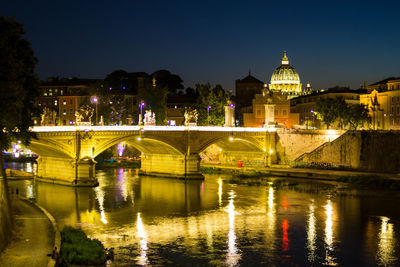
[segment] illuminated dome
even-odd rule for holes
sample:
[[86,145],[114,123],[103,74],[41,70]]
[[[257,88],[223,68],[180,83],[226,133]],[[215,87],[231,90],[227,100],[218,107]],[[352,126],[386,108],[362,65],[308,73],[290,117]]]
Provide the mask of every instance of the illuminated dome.
[[273,73],[271,78],[271,82],[269,85],[269,90],[276,90],[280,91],[289,95],[289,97],[293,97],[302,94],[302,85],[300,81],[299,75],[293,67],[289,65],[289,61],[285,51],[282,59],[282,63]]

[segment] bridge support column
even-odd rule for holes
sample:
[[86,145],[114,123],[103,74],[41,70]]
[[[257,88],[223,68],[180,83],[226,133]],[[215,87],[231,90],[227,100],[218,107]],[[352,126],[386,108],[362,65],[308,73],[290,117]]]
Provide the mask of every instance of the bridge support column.
[[142,154],[141,159],[141,167],[140,171],[144,174],[149,175],[187,179],[204,179],[203,175],[200,173],[200,158],[198,154],[182,155],[158,154]]
[[95,162],[91,159],[81,159],[77,161],[71,158],[66,158],[46,157],[40,156],[38,160],[38,171],[36,179],[42,181],[51,183],[68,185],[77,186],[94,186],[98,184],[97,180],[95,177]]

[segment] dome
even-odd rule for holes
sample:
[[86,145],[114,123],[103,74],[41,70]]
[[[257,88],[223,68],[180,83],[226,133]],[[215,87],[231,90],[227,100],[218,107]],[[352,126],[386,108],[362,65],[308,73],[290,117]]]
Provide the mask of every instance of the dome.
[[271,78],[271,82],[269,85],[269,89],[273,90],[277,90],[281,91],[290,95],[297,95],[301,94],[302,90],[302,84],[301,86],[299,75],[293,67],[289,65],[289,61],[286,55],[286,52],[284,52],[284,56],[282,59],[282,63],[273,73]]

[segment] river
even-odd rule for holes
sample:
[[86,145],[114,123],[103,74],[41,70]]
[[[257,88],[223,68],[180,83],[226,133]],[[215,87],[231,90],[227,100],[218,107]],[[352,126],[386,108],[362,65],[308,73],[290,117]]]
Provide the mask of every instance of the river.
[[[34,198],[55,217],[61,228],[66,224],[81,228],[91,237],[99,239],[104,245],[115,249],[115,258],[110,266],[151,265],[177,265],[274,266],[337,266],[400,266],[400,192],[394,191],[345,189],[341,184],[290,179],[283,179],[287,184],[274,180],[266,186],[254,186],[230,184],[227,175],[205,175],[205,181],[186,181],[135,175],[135,170],[121,168],[107,171],[96,170],[100,186],[93,188],[79,188],[35,182],[31,180],[11,181],[9,185],[29,198]],[[33,168],[25,165],[21,169]]]

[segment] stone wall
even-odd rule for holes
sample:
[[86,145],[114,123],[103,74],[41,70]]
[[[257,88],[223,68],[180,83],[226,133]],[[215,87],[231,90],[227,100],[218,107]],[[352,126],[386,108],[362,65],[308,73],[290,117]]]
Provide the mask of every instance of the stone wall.
[[400,173],[400,151],[397,145],[400,144],[400,131],[350,131],[333,141],[325,144],[312,151],[301,156],[298,161],[310,164],[315,163],[328,163],[335,167],[341,166],[362,171]]
[[11,216],[10,212],[8,208],[9,207],[3,185],[3,181],[0,180],[0,251],[2,251],[8,242],[10,238],[11,232]]
[[325,143],[332,141],[342,135],[346,131],[332,130],[302,130],[282,129],[278,129],[277,132],[276,148],[277,154],[277,162],[283,164],[288,164],[295,161],[299,157],[305,153],[309,153]]

